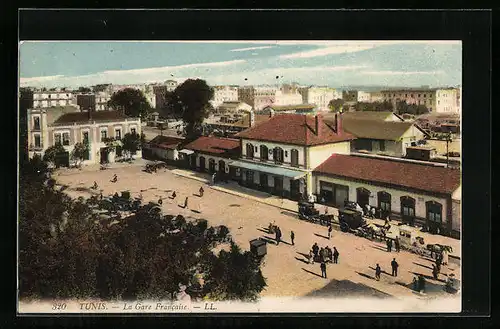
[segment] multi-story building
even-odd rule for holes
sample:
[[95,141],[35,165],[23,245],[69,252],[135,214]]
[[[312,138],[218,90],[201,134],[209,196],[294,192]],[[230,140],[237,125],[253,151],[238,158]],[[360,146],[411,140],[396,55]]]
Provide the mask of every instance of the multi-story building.
[[383,102],[384,100],[384,98],[382,92],[378,91],[374,91],[369,93],[370,95],[370,102],[374,103],[375,102]]
[[102,111],[109,110],[108,102],[110,101],[111,97],[111,95],[107,92],[97,92],[95,95],[95,107],[96,111]]
[[302,104],[303,103],[303,99],[301,94],[297,92],[289,92],[289,93],[279,90],[277,91],[276,92],[275,99],[273,103],[273,105],[281,106]]
[[396,90],[382,90],[383,100],[392,102],[394,106],[400,101],[404,101],[408,104],[424,105],[433,113],[459,113],[460,111],[457,100],[459,97],[460,92],[458,88],[436,88],[432,89],[426,88],[420,88],[416,89],[410,88],[412,89]]
[[[122,156],[122,151],[120,145],[114,149],[107,147],[105,142],[109,137],[119,140],[127,133],[134,133],[141,134],[141,123],[140,118],[130,118],[118,111],[81,112],[76,107],[64,107],[60,108],[36,108],[28,110],[28,149],[30,158],[36,154],[43,156],[46,149],[57,144],[61,144],[66,152],[60,155],[61,163],[68,166],[70,162],[70,156],[75,144],[79,142],[87,142],[89,146],[89,151],[82,164],[90,164],[114,162],[116,158]],[[137,155],[141,157],[140,150]]]
[[299,87],[292,85],[286,85],[280,88],[276,86],[247,86],[238,88],[238,99],[252,106],[254,110],[260,110],[269,105],[295,105],[304,103],[302,96],[298,91]]
[[344,90],[342,93],[342,99],[346,102],[371,102],[371,93],[363,91],[355,90]]
[[76,103],[81,111],[90,111],[94,112],[96,109],[96,95],[92,93],[84,93],[86,94],[80,93],[82,94],[75,94],[74,96],[76,99]]
[[337,152],[350,154],[350,140],[356,138],[342,130],[340,116],[334,125],[325,123],[321,115],[313,116],[297,114],[283,114],[271,118],[234,136],[241,139],[241,159],[228,164],[234,169],[234,173],[242,185],[263,190],[278,195],[298,199],[303,196],[312,194],[312,170],[332,154]]
[[234,86],[214,86],[213,89],[214,90],[214,94],[213,98],[210,102],[214,108],[216,108],[220,105],[225,102],[237,102],[238,100],[238,87]]
[[257,114],[262,115],[273,116],[277,114],[304,114],[313,113],[318,110],[316,104],[300,104],[298,105],[271,105],[267,106],[262,109],[254,112]]
[[38,91],[33,93],[33,107],[37,108],[38,107],[46,107],[65,106],[69,106],[74,105],[74,94],[70,91]]
[[304,88],[300,88],[299,91],[302,96],[302,102],[305,104],[315,104],[320,111],[329,111],[328,105],[331,100],[342,98],[341,94],[338,93],[335,88],[323,87],[306,87]]

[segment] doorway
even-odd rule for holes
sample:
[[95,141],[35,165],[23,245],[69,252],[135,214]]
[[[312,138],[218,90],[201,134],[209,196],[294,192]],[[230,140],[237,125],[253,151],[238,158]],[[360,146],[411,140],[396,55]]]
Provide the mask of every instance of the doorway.
[[360,187],[361,188],[357,188],[357,203],[364,209],[366,205],[370,204],[369,203],[370,191],[364,188]]
[[277,195],[281,196],[283,191],[283,181],[282,177],[279,177],[275,176],[274,179],[274,193]]
[[200,171],[204,172],[206,169],[206,161],[204,157],[202,155],[199,159],[199,167]]

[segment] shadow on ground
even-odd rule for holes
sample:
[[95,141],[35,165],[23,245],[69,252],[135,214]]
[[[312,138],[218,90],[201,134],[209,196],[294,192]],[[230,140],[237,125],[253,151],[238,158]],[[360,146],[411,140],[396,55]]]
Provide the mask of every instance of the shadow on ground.
[[[331,280],[328,284],[322,288],[314,291],[304,296],[305,297],[363,297],[388,298],[395,298],[391,295],[377,289],[373,288],[361,283],[356,283],[349,280]],[[318,276],[320,275],[313,273]]]

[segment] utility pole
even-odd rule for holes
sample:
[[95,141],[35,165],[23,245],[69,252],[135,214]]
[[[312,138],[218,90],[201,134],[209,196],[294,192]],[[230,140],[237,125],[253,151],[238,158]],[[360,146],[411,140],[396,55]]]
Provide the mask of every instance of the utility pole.
[[449,133],[446,136],[446,168],[450,167],[449,166],[449,142],[451,141],[451,137]]

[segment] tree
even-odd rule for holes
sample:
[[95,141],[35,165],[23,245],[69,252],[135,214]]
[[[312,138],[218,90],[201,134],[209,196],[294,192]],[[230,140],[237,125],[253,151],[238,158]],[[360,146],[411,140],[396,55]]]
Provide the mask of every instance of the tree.
[[88,157],[89,147],[87,143],[76,143],[73,150],[71,154],[71,159],[75,162],[75,166],[80,166],[82,161],[86,158]]
[[186,139],[191,140],[201,135],[202,131],[202,126],[204,119],[208,117],[213,110],[212,105],[208,102],[214,97],[214,89],[207,85],[206,80],[196,79],[188,79],[176,88],[173,93],[170,100],[172,113],[177,117],[182,119],[186,126]]
[[261,261],[248,252],[242,252],[234,243],[230,243],[230,250],[214,254],[213,249],[228,240],[228,230],[224,227],[209,227],[205,220],[188,221],[182,216],[163,215],[157,204],[153,203],[142,205],[139,201],[128,200],[128,207],[138,202],[138,207],[130,214],[123,218],[117,210],[110,211],[109,218],[102,218],[98,214],[104,203],[97,203],[98,209],[91,208],[91,200],[73,200],[62,192],[47,187],[44,182],[48,179],[33,168],[38,168],[39,161],[31,161],[27,163],[21,163],[21,173],[25,178],[44,177],[42,180],[20,180],[19,215],[19,292],[22,299],[36,298],[43,299],[77,298],[81,299],[100,298],[104,300],[173,299],[180,283],[188,285],[188,293],[195,298],[246,300],[256,300],[266,284],[260,269]]
[[145,118],[150,111],[151,111],[151,107],[148,101],[144,95],[140,90],[131,88],[126,88],[113,94],[111,98],[108,102],[108,106],[116,110],[124,111],[123,112],[126,116]]
[[333,99],[329,101],[328,107],[331,111],[332,112],[339,112],[341,111],[344,104],[344,100],[342,99]]
[[135,153],[142,148],[142,144],[144,143],[144,138],[145,138],[144,134],[138,135],[140,134],[133,133],[135,134],[130,133],[126,133],[123,137],[121,141],[122,145],[122,149],[129,154],[129,155],[131,159]]
[[102,92],[106,90],[106,88],[111,84],[99,84],[92,86],[92,91],[95,92]]
[[43,156],[43,161],[50,163],[54,163],[56,158],[57,154],[61,153],[66,152],[63,146],[59,143],[46,149]]
[[91,88],[85,87],[79,87],[77,90],[77,92],[84,93],[88,93],[92,92]]
[[401,101],[397,103],[396,108],[397,112],[400,114],[404,114],[406,113],[414,115],[418,115],[425,114],[429,112],[428,108],[424,105],[420,104],[421,105],[413,104],[407,104],[406,101]]

